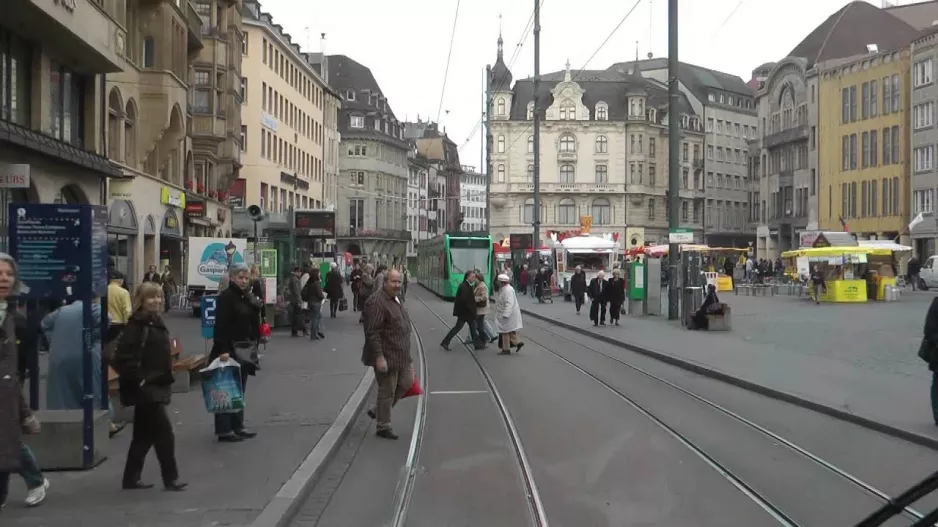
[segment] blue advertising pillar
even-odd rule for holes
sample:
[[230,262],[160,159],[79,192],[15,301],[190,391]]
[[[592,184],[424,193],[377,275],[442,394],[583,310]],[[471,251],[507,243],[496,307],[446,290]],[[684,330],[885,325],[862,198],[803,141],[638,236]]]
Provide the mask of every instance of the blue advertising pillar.
[[[105,307],[107,303],[107,231],[108,215],[106,206],[93,205],[32,204],[14,203],[9,205],[9,237],[10,253],[19,263],[19,278],[27,288],[21,297],[27,300],[82,302],[83,328],[82,378],[83,382],[82,417],[82,468],[92,468],[96,462],[94,425],[95,403],[93,344],[99,346],[107,330],[107,308],[101,309],[101,320],[93,320],[92,301],[99,296]],[[106,410],[108,406],[107,371],[102,371],[101,408]]]

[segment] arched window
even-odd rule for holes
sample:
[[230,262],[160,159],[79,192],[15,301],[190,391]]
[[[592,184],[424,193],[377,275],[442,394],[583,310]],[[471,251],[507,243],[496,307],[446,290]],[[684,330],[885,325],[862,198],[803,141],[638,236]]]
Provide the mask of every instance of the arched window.
[[504,98],[499,98],[497,101],[497,115],[504,116],[506,107]]
[[571,153],[576,151],[576,141],[574,136],[570,134],[564,134],[560,139],[559,145],[560,149],[560,152]]
[[571,184],[575,183],[575,169],[573,165],[565,164],[560,167],[560,183],[565,184]]
[[608,105],[604,102],[600,102],[596,104],[595,115],[595,120],[608,120]]
[[497,168],[497,181],[501,183],[505,182],[506,170],[506,168],[504,164],[499,164]]
[[686,128],[685,129],[689,127],[689,116],[685,115],[682,115],[681,120],[681,124],[682,128]]
[[574,200],[569,198],[565,198],[560,200],[556,208],[556,224],[575,224],[577,221],[576,206]]
[[497,138],[497,152],[500,153],[505,153],[505,136],[500,134]]
[[527,106],[527,110],[526,117],[527,120],[533,120],[534,112],[534,102],[529,102]]
[[654,123],[657,123],[656,109],[652,108],[648,110],[648,120]]
[[595,143],[595,152],[598,153],[604,153],[602,154],[608,153],[608,141],[607,136],[601,135],[596,138]]
[[534,165],[532,164],[528,164],[527,167],[526,178],[526,182],[529,183],[533,183],[534,177]]
[[591,211],[592,220],[594,225],[607,225],[611,224],[613,220],[612,215],[612,208],[608,199],[604,198],[597,198],[592,202]]
[[524,202],[522,209],[522,222],[526,224],[533,224],[534,220],[534,198],[527,198]]
[[534,151],[534,139],[533,135],[528,137],[527,144],[527,152],[529,153],[533,153]]

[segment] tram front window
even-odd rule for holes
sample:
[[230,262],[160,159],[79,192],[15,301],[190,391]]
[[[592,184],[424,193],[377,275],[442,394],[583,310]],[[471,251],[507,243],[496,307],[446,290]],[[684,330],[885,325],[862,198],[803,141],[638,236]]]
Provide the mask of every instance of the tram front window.
[[488,268],[489,254],[489,250],[474,248],[450,248],[451,272],[461,275],[469,271],[477,269],[484,271]]

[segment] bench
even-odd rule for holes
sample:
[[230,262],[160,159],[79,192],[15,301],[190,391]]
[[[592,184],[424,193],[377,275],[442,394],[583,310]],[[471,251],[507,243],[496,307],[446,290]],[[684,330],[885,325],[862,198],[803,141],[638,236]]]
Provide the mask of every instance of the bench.
[[708,331],[731,331],[731,309],[729,305],[723,304],[723,314],[707,314],[708,327]]
[[171,355],[173,358],[173,363],[172,367],[174,375],[174,381],[172,388],[172,393],[184,393],[190,390],[193,378],[193,374],[204,368],[207,362],[207,358],[205,354],[200,354],[184,357],[181,356],[181,346],[176,338],[171,338]]

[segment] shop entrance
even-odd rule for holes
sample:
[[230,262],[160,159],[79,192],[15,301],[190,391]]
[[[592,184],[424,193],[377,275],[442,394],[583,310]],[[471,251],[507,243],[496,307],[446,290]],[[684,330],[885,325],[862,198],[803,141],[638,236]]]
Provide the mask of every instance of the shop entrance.
[[184,246],[185,238],[182,231],[182,226],[176,213],[175,209],[167,209],[160,224],[159,239],[159,266],[162,273],[168,265],[178,285],[183,285],[185,278],[183,265],[184,257]]
[[125,275],[125,283],[131,286],[135,283],[136,275],[136,244],[139,230],[135,212],[132,203],[126,200],[115,200],[110,204],[108,218],[108,244],[109,266]]

